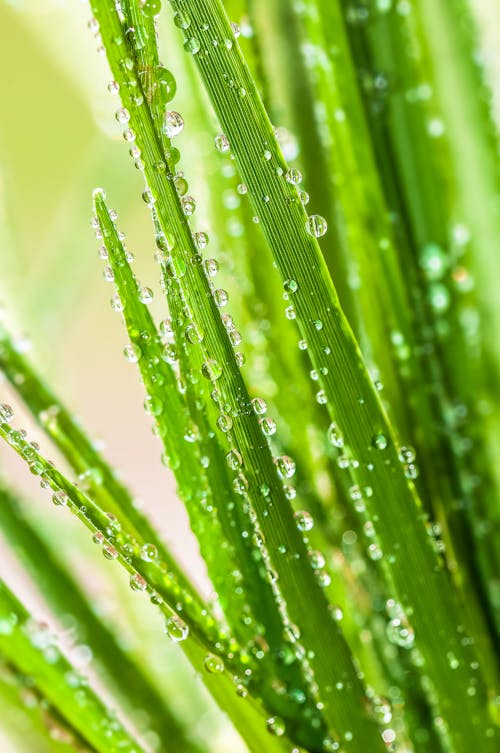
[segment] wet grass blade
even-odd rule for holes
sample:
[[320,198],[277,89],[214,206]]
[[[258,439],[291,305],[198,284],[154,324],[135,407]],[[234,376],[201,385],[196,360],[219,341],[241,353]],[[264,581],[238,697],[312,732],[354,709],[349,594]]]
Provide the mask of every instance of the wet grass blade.
[[[328,602],[315,574],[308,562],[307,547],[295,523],[292,510],[283,490],[267,443],[263,442],[260,428],[238,368],[234,353],[221,320],[207,279],[201,265],[192,262],[199,257],[182,206],[172,184],[162,178],[162,171],[157,168],[168,160],[161,146],[162,140],[156,133],[154,120],[145,106],[143,98],[130,98],[130,92],[137,84],[132,67],[124,65],[127,44],[119,17],[111,8],[95,3],[93,7],[113,73],[119,83],[129,124],[142,155],[141,161],[162,230],[167,238],[174,234],[176,248],[181,254],[174,258],[193,313],[194,322],[204,333],[203,348],[209,377],[229,407],[231,426],[228,432],[231,444],[242,456],[244,469],[236,480],[244,496],[251,500],[271,561],[279,580],[279,586],[290,620],[301,623],[302,639],[310,650],[311,664],[318,685],[323,696],[323,712],[334,735],[344,740],[347,747],[359,746],[367,739],[372,746],[382,746],[376,727],[365,711],[364,692],[338,625],[331,618]],[[316,626],[330,620],[331,628],[325,636],[320,636]],[[331,677],[351,677],[349,684],[332,686]],[[357,736],[352,738],[353,708],[357,714]],[[309,609],[303,610],[303,593],[308,593]],[[116,48],[117,38],[122,38],[121,49]],[[228,417],[225,413],[220,419],[227,424]],[[288,460],[283,458],[279,463],[286,465]]]
[[[444,720],[446,733],[459,751],[472,744],[480,729],[484,729],[484,744],[490,747],[493,730],[487,713],[487,687],[469,667],[477,663],[475,651],[464,645],[456,626],[463,624],[463,616],[446,572],[440,567],[426,530],[414,489],[399,458],[396,437],[365,367],[356,342],[343,314],[316,239],[326,229],[320,218],[308,218],[296,195],[296,190],[283,178],[287,170],[268,119],[233,35],[229,22],[220,3],[202,0],[193,8],[182,2],[172,2],[173,10],[188,15],[191,23],[184,32],[187,48],[195,52],[195,60],[254,206],[297,314],[296,321],[314,367],[319,374],[320,396],[343,437],[349,455],[346,463],[345,486],[371,490],[366,499],[366,518],[375,522],[376,540],[369,543],[376,558],[380,556],[394,602],[411,623],[428,680]],[[476,730],[454,718],[453,708],[470,707],[470,715],[479,721]],[[402,555],[400,540],[402,531],[411,531],[411,547]],[[465,691],[471,682],[481,686],[474,696]],[[213,35],[228,40],[228,44],[212,46]],[[431,603],[435,621],[434,625],[427,620]],[[212,21],[208,32],[204,26],[208,17]]]
[[[246,664],[242,659],[235,645],[204,610],[200,611],[187,594],[170,580],[167,570],[158,559],[156,550],[147,542],[143,545],[127,532],[126,521],[107,514],[42,456],[35,445],[27,440],[24,432],[12,428],[4,420],[0,424],[0,436],[27,462],[32,473],[40,477],[44,487],[53,493],[52,498],[55,504],[68,508],[91,532],[95,543],[101,546],[105,558],[119,563],[130,574],[130,583],[133,590],[148,593],[152,602],[166,618],[166,632],[173,641],[181,644],[183,651],[201,674],[211,693],[229,715],[251,751],[264,750],[268,753],[282,751],[287,744],[287,737],[263,737],[255,731],[256,724],[265,732],[266,713],[258,701],[249,696],[244,684]],[[239,695],[247,698],[243,703],[235,691],[240,688]],[[267,740],[266,746],[262,747],[263,740]]]

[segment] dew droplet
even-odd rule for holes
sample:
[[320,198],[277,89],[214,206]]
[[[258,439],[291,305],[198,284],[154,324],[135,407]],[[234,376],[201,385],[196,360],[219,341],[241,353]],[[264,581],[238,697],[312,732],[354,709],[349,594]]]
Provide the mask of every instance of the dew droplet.
[[301,182],[302,178],[301,172],[297,169],[289,168],[285,175],[287,182],[293,185],[297,185]]
[[383,741],[388,745],[389,745],[395,741],[396,737],[396,732],[392,729],[387,728],[383,731],[381,736],[382,736]]
[[329,427],[327,433],[327,437],[329,442],[335,447],[340,448],[344,448],[344,440],[338,430],[336,423],[332,422]]
[[308,555],[310,564],[313,569],[318,570],[322,569],[326,563],[324,555],[319,551],[309,551]]
[[182,116],[179,112],[173,111],[167,111],[165,114],[164,131],[169,138],[173,138],[179,135],[182,131],[184,127],[184,120]]
[[167,619],[166,624],[166,631],[170,638],[175,642],[179,642],[183,641],[188,637],[189,633],[189,629],[186,623],[177,615],[173,615]]
[[441,314],[445,313],[450,306],[451,298],[449,290],[445,285],[439,283],[435,283],[430,287],[429,294],[429,303],[436,313]]
[[259,424],[263,434],[267,436],[271,436],[275,434],[276,430],[276,424],[270,417],[259,418]]
[[55,491],[52,496],[52,501],[55,505],[59,505],[62,506],[66,505],[68,501],[68,497],[64,490],[58,489],[60,490]]
[[327,571],[323,570],[316,570],[315,573],[316,579],[320,587],[327,588],[331,583],[331,576]]
[[224,433],[228,432],[232,429],[233,423],[232,419],[229,415],[225,414],[221,414],[216,420],[216,424],[220,431]]
[[267,405],[264,399],[260,398],[261,397],[256,397],[251,400],[252,407],[254,411],[257,415],[261,416],[265,414],[267,410]]
[[214,140],[215,146],[217,150],[222,153],[227,153],[230,149],[230,144],[228,139],[225,134],[221,133],[216,136]]
[[390,620],[386,628],[386,633],[389,641],[405,649],[410,649],[413,647],[415,636],[413,629],[409,623],[407,618],[401,606],[391,598],[386,603],[386,607]]
[[203,334],[195,323],[190,323],[185,330],[185,336],[187,341],[192,344],[196,344],[200,343],[203,339]]
[[129,111],[125,108],[122,107],[117,110],[115,114],[116,120],[121,124],[126,124],[128,123],[130,119],[130,115]]
[[160,64],[156,69],[156,72],[159,90],[159,96],[161,104],[165,105],[173,99],[175,95],[177,87],[175,79],[170,70]]
[[141,348],[135,344],[130,344],[125,347],[123,352],[125,357],[128,362],[133,363],[138,362],[141,357],[142,353]]
[[439,118],[436,117],[429,120],[427,126],[427,131],[430,137],[435,138],[440,138],[446,132],[446,127],[443,121]]
[[158,416],[162,413],[163,409],[163,404],[159,397],[152,396],[148,396],[144,401],[144,406],[145,412],[149,415],[154,416]]
[[448,265],[448,262],[446,254],[438,244],[433,243],[429,243],[422,248],[419,258],[419,263],[427,279],[433,281],[440,280],[443,276]]
[[231,470],[237,470],[242,467],[243,462],[241,454],[235,450],[231,450],[226,456],[226,460],[227,464]]
[[208,654],[205,658],[204,663],[204,667],[206,671],[212,674],[222,673],[225,668],[223,660],[219,657],[213,654]]
[[147,587],[147,583],[145,579],[138,573],[133,573],[130,579],[130,586],[132,590],[137,591],[144,591]]
[[212,359],[207,359],[203,364],[201,368],[202,375],[207,379],[213,381],[218,379],[222,374],[222,368],[216,360]]
[[103,546],[102,553],[105,558],[110,560],[114,560],[117,559],[118,555],[118,551],[117,550],[114,546],[109,543],[105,543]]
[[142,287],[139,292],[139,299],[143,304],[148,305],[153,301],[154,294],[151,288],[147,287]]
[[383,450],[387,448],[388,444],[388,441],[385,435],[381,433],[374,435],[372,443],[375,448],[379,450]]
[[191,24],[191,20],[189,16],[185,13],[181,11],[174,12],[173,20],[175,25],[179,28],[184,29],[182,30],[188,29]]
[[198,250],[204,250],[208,245],[209,241],[209,237],[207,233],[203,232],[198,232],[193,234],[193,239]]
[[233,487],[236,493],[240,495],[244,495],[247,490],[249,485],[246,477],[240,472],[237,477],[233,481]]
[[183,196],[181,200],[181,204],[183,212],[186,216],[191,216],[194,214],[196,207],[196,202],[193,197],[188,195],[189,196]]
[[10,423],[13,418],[14,414],[12,407],[7,404],[2,404],[0,407],[0,421],[6,423]]
[[161,10],[161,0],[144,0],[142,7],[142,11],[145,15],[149,17],[153,17],[159,14]]
[[141,559],[145,561],[150,562],[154,561],[157,557],[157,550],[155,545],[151,543],[146,543],[141,547],[140,551],[140,555]]
[[373,561],[378,561],[382,559],[383,553],[379,545],[375,543],[371,543],[368,547],[367,552],[369,558]]
[[184,196],[187,192],[189,185],[185,178],[183,173],[178,173],[174,178],[174,186],[179,197]]
[[267,719],[266,724],[267,731],[271,734],[278,737],[284,735],[286,729],[284,721],[279,717],[275,716]]
[[302,532],[308,532],[313,528],[314,524],[314,520],[312,516],[309,512],[305,511],[296,511],[294,514],[294,518],[298,529]]
[[200,51],[201,47],[199,40],[195,37],[191,37],[185,41],[184,45],[184,49],[192,54],[196,54]]
[[417,466],[414,463],[404,464],[404,469],[405,477],[411,480],[413,480],[417,479],[419,475],[419,471]]
[[228,304],[228,296],[227,292],[223,289],[216,289],[213,293],[214,300],[217,306],[217,307],[221,308]]
[[231,344],[235,347],[242,343],[242,337],[241,333],[237,330],[233,328],[229,332],[229,337]]
[[219,269],[219,265],[216,259],[206,259],[203,264],[204,270],[208,277],[214,277],[217,273]]
[[327,231],[328,226],[326,220],[320,215],[315,214],[309,216],[306,222],[306,229],[308,233],[312,236],[316,238],[322,237]]
[[297,292],[299,286],[298,285],[297,281],[293,279],[287,279],[284,283],[284,288],[287,293],[293,293]]
[[325,737],[322,741],[322,745],[324,753],[338,753],[340,749],[340,744],[336,741],[329,737]]
[[407,446],[402,446],[399,450],[398,455],[400,462],[405,463],[413,463],[415,459],[415,451],[413,447]]
[[103,275],[104,279],[108,282],[113,282],[115,278],[114,273],[112,267],[108,266],[106,266],[103,270]]
[[294,475],[296,467],[295,461],[290,457],[286,455],[277,457],[274,461],[279,475],[282,479],[289,479]]
[[124,309],[123,303],[120,298],[118,294],[114,294],[112,298],[110,299],[110,303],[112,310],[118,312],[122,312]]

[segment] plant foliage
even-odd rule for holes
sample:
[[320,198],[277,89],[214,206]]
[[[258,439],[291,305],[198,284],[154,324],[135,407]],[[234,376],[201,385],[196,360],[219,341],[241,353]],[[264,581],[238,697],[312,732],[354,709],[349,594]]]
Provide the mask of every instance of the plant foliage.
[[[109,92],[119,97],[115,115],[143,184],[142,199],[149,213],[161,286],[158,318],[152,288],[138,280],[119,219],[101,188],[93,192],[93,220],[106,280],[114,286],[112,308],[121,313],[128,340],[123,356],[138,368],[149,416],[199,547],[215,597],[207,601],[128,488],[7,329],[0,324],[0,366],[11,388],[58,454],[55,465],[18,425],[7,402],[0,409],[0,435],[40,481],[63,516],[70,511],[116,569],[93,564],[118,597],[115,575],[126,572],[132,591],[148,595],[152,637],[141,621],[132,630],[140,644],[151,639],[157,667],[120,639],[120,627],[96,610],[85,578],[58,551],[59,530],[41,526],[10,480],[2,482],[0,516],[3,534],[58,628],[70,619],[79,652],[56,641],[6,575],[0,586],[0,685],[9,733],[18,736],[19,718],[29,727],[34,749],[116,752],[220,750],[204,729],[195,731],[192,718],[175,696],[202,693],[186,679],[191,664],[209,692],[198,703],[210,709],[209,695],[253,753],[404,751],[419,753],[492,753],[498,748],[499,494],[496,464],[500,352],[485,326],[499,317],[492,270],[499,231],[497,137],[487,72],[474,53],[483,41],[474,4],[463,0],[380,0],[376,2],[255,0],[153,0],[91,0],[91,30],[110,70]],[[211,233],[198,229],[184,164],[194,167],[177,141],[185,121],[172,102],[185,84],[199,99],[190,108],[201,133],[212,133],[215,145],[199,168]],[[179,646],[175,672],[157,670],[167,638]],[[93,656],[87,678],[76,666],[81,653]],[[282,117],[290,130],[271,125]],[[178,84],[170,68],[181,68]],[[28,687],[35,701],[22,700]]]

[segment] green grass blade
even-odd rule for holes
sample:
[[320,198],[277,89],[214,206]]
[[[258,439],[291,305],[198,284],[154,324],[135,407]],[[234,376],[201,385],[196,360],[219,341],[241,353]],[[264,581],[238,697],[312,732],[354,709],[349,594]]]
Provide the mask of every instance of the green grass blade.
[[[199,258],[180,203],[170,183],[163,179],[158,167],[165,159],[153,121],[146,108],[131,99],[127,93],[135,80],[131,67],[123,66],[123,59],[112,41],[123,37],[123,31],[115,12],[95,2],[93,9],[100,23],[100,30],[113,73],[119,82],[123,96],[123,104],[129,107],[130,125],[138,141],[145,173],[163,232],[169,238],[173,228],[178,251],[177,264],[182,266],[182,285],[191,292],[190,303],[198,325],[205,334],[203,347],[210,361],[225,365],[215,385],[230,408],[233,426],[231,434],[235,447],[243,457],[245,476],[236,483],[248,485],[247,494],[251,499],[257,515],[290,617],[301,622],[303,640],[310,650],[311,662],[317,684],[325,696],[323,713],[330,723],[332,731],[345,741],[346,747],[361,746],[366,739],[373,746],[382,745],[373,721],[366,715],[363,690],[338,627],[331,618],[325,596],[312,569],[308,564],[307,548],[294,522],[291,509],[275,470],[267,443],[262,441],[260,429],[239,373],[232,348],[217,311],[207,279],[199,265],[192,266],[191,258]],[[330,621],[331,628],[326,635],[329,644],[318,633],[316,625]],[[351,677],[344,686],[332,686],[331,677]],[[353,708],[358,715],[357,737],[352,739]],[[302,600],[303,593],[308,593],[310,608],[304,611]],[[269,491],[270,505],[262,491],[263,487]],[[288,553],[286,560],[279,551]]]
[[[180,610],[189,622],[192,635],[213,651],[215,643],[224,642],[213,617],[191,599],[190,592],[186,593],[171,576],[165,564],[158,559],[158,552],[150,543],[135,539],[134,532],[128,531],[126,517],[118,518],[104,511],[89,497],[70,481],[39,453],[37,446],[27,441],[25,431],[12,429],[8,423],[1,421],[0,426],[0,435],[27,464],[31,472],[41,478],[41,484],[53,492],[52,502],[63,507],[68,507],[91,532],[96,544],[101,545],[104,556],[108,559],[119,561],[131,576],[131,586],[138,591],[149,589],[152,600],[168,618]],[[179,630],[183,635],[189,631]]]
[[167,565],[173,579],[177,580],[184,591],[189,592],[192,600],[201,604],[199,596],[189,582],[150,522],[137,508],[130,492],[121,482],[66,406],[63,405],[22,353],[16,347],[16,342],[0,323],[0,368],[36,420],[77,473],[101,508],[115,515],[124,514],[138,537],[154,545]]
[[198,751],[197,747],[187,739],[185,731],[166,705],[162,697],[150,682],[137,661],[120,644],[112,630],[106,626],[93,609],[77,580],[62,565],[8,491],[0,488],[0,527],[9,544],[19,557],[54,614],[60,618],[70,615],[76,620],[77,640],[84,643],[91,642],[93,656],[107,683],[129,710],[146,709],[150,718],[150,727],[158,734],[164,745],[171,744],[188,753]]
[[[251,750],[257,752],[255,740],[261,740],[261,735],[255,735],[256,720],[265,729],[265,713],[258,703],[247,693],[245,686],[245,674],[246,662],[242,661],[232,641],[219,631],[213,620],[204,610],[200,613],[187,594],[172,584],[166,569],[158,559],[147,542],[145,546],[127,534],[125,521],[108,517],[91,499],[69,481],[28,442],[22,432],[13,429],[4,421],[0,425],[0,435],[29,465],[31,472],[40,477],[44,487],[53,491],[56,504],[67,507],[91,532],[96,543],[101,545],[104,556],[121,564],[130,575],[132,589],[139,591],[147,591],[152,601],[160,610],[167,620],[167,632],[174,641],[180,643],[182,649],[200,673],[215,699],[220,701]],[[287,738],[276,740],[269,736],[265,753],[274,753],[282,750]],[[209,655],[223,657],[216,671],[211,670],[206,660]],[[234,691],[239,689],[246,701],[242,701]]]
[[106,708],[94,691],[79,678],[72,666],[53,643],[44,626],[36,623],[3,581],[0,581],[0,616],[2,628],[0,632],[0,652],[20,671],[33,677],[35,684],[61,714],[95,750],[101,753],[139,753],[145,750],[126,730],[116,718],[114,714]]
[[[297,314],[297,322],[320,381],[331,417],[338,425],[352,457],[345,483],[373,490],[366,506],[369,517],[377,522],[376,532],[389,584],[404,613],[410,612],[418,648],[423,657],[424,671],[442,704],[441,712],[448,732],[458,751],[472,743],[481,728],[485,733],[484,745],[491,746],[492,727],[488,719],[486,687],[471,696],[465,690],[477,678],[469,666],[477,661],[474,651],[464,644],[456,626],[462,623],[461,613],[446,572],[440,569],[423,522],[411,483],[406,479],[392,431],[361,358],[357,345],[338,305],[337,298],[316,241],[306,231],[307,216],[297,201],[286,201],[297,196],[283,177],[287,169],[279,152],[273,132],[236,44],[211,46],[212,35],[231,40],[231,29],[220,3],[201,0],[194,8],[183,2],[172,2],[173,9],[188,14],[191,22],[185,34],[187,45],[198,47],[195,60],[234,155],[285,283],[296,290],[291,295]],[[478,720],[477,731],[454,717],[453,708],[470,708],[470,716]],[[399,531],[412,531],[412,548],[402,555]],[[450,664],[450,656],[458,658],[458,672]],[[212,19],[209,33],[204,27],[207,18]],[[430,603],[435,623],[428,621]]]
[[[489,198],[499,193],[498,129],[492,118],[492,93],[487,89],[484,70],[476,58],[476,51],[481,45],[471,3],[456,0],[446,5],[437,5],[421,0],[419,6],[422,29],[428,42],[428,53],[441,114],[446,125],[446,139],[455,182],[456,214],[464,219],[465,225],[457,224],[454,228],[456,238],[468,234],[468,247],[455,249],[454,267],[451,271],[452,283],[461,293],[458,306],[455,298],[456,317],[465,331],[463,351],[467,352],[467,368],[452,376],[460,381],[461,391],[471,403],[467,428],[474,438],[475,451],[469,454],[462,484],[470,488],[470,479],[477,474],[482,480],[480,488],[472,491],[471,511],[466,524],[471,520],[475,545],[474,556],[485,574],[487,584],[492,587],[500,567],[500,545],[498,509],[498,480],[493,479],[497,463],[489,446],[491,433],[497,433],[498,419],[495,414],[499,368],[498,358],[487,335],[489,330],[495,330],[499,315],[497,290],[492,284],[498,271],[496,248],[500,229],[499,212]],[[485,329],[484,334],[467,324],[474,310],[478,310]],[[455,351],[456,343],[450,343],[450,368],[454,373],[452,357],[461,363],[465,360]],[[461,281],[467,287],[474,284],[473,292],[465,295],[460,286]],[[489,407],[490,419],[483,417],[485,402]],[[497,630],[500,630],[500,613],[497,606]],[[461,97],[450,96],[458,87]],[[495,606],[494,594],[490,602]]]
[[90,749],[75,729],[70,726],[50,704],[47,699],[34,688],[29,678],[0,656],[0,693],[2,712],[1,729],[17,744],[37,753],[74,753],[76,748],[87,753]]
[[[223,539],[213,497],[216,490],[211,488],[199,444],[196,440],[200,430],[194,422],[173,365],[178,359],[178,351],[182,344],[165,344],[160,337],[146,304],[141,299],[141,288],[127,262],[124,248],[101,193],[97,191],[93,194],[95,211],[108,253],[108,260],[113,273],[116,289],[122,303],[124,320],[129,334],[133,350],[147,394],[146,404],[154,418],[156,430],[163,444],[165,456],[176,475],[178,492],[188,511],[193,530],[197,537],[203,557],[207,563],[209,575],[217,591],[237,568],[229,547],[225,546],[215,549],[212,538]],[[236,597],[233,604],[237,614],[244,607]]]
[[[477,336],[465,326],[475,302],[472,293],[463,291],[453,282],[453,275],[464,273],[464,268],[456,266],[465,252],[456,239],[469,231],[457,221],[457,212],[461,212],[454,195],[463,180],[452,186],[449,177],[454,173],[446,133],[432,134],[432,128],[442,129],[437,115],[441,106],[438,96],[431,104],[425,96],[427,82],[434,80],[428,48],[434,38],[432,30],[424,36],[419,11],[407,18],[393,12],[378,14],[368,26],[355,24],[346,4],[345,12],[351,45],[364,91],[365,107],[371,131],[372,149],[376,157],[388,208],[399,220],[395,226],[401,268],[405,270],[414,305],[414,331],[402,339],[420,359],[410,373],[421,376],[409,386],[412,396],[412,443],[417,449],[420,478],[417,482],[426,508],[442,528],[447,550],[447,561],[459,589],[486,668],[495,666],[488,631],[495,636],[488,600],[478,568],[478,555],[473,533],[476,527],[469,511],[484,507],[480,497],[492,500],[491,473],[483,461],[481,490],[474,490],[474,457],[484,458],[485,452],[466,452],[470,436],[478,449],[483,446],[481,408],[484,397],[484,375]],[[383,95],[374,93],[363,74],[370,69],[382,71],[386,86]],[[447,129],[451,135],[461,131],[452,118]],[[396,78],[407,94],[404,98],[392,84]],[[465,407],[469,418],[463,422],[455,413]],[[441,309],[436,303],[442,294],[446,303]],[[439,57],[436,69],[446,68]],[[459,555],[463,564],[459,569],[456,562]],[[482,546],[483,559],[489,547]],[[477,137],[474,148],[483,141]]]

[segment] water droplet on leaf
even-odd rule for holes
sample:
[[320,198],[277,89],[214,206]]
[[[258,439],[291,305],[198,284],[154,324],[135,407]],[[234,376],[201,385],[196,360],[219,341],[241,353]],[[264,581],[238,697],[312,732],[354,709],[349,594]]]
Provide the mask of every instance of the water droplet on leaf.
[[182,116],[179,112],[173,111],[167,111],[165,114],[164,130],[166,134],[169,138],[173,138],[179,135],[182,131],[184,127],[184,120]]
[[322,216],[314,214],[309,216],[306,222],[306,229],[308,233],[312,236],[316,238],[322,237],[326,233],[328,228],[326,220]]

